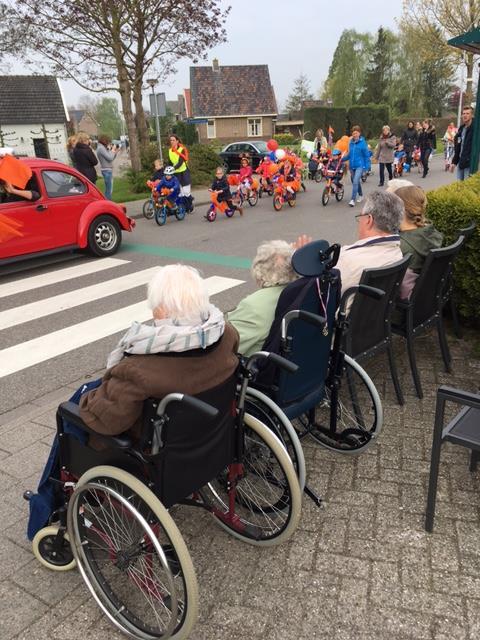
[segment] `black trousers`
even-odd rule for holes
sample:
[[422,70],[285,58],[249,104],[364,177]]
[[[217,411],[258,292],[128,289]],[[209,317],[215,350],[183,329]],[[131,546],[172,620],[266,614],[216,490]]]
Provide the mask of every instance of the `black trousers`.
[[385,175],[385,167],[387,170],[390,181],[393,177],[392,167],[392,163],[379,163],[380,169],[380,185],[382,185],[383,187]]
[[429,160],[432,150],[433,149],[428,148],[426,149],[422,149],[421,152],[421,160],[423,168],[423,177],[424,177],[428,174],[429,168]]

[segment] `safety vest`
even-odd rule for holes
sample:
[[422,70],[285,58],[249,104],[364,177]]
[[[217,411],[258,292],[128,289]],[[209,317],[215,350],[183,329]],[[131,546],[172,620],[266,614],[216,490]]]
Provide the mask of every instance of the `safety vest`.
[[180,173],[186,171],[188,167],[187,168],[188,156],[188,152],[186,148],[181,145],[177,146],[177,150],[169,149],[169,158],[172,165],[176,166],[179,161],[179,158],[183,160],[182,164],[177,168],[175,169],[175,173]]

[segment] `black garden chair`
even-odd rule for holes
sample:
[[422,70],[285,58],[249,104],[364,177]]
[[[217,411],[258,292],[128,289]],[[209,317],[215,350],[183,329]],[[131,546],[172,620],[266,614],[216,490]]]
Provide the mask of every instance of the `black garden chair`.
[[396,307],[400,313],[400,318],[392,323],[392,331],[406,339],[411,370],[417,396],[423,399],[423,393],[416,361],[414,341],[415,337],[426,329],[434,325],[437,329],[442,357],[447,372],[451,372],[451,359],[447,341],[443,319],[443,310],[445,303],[444,292],[453,261],[461,249],[465,241],[464,236],[460,236],[452,245],[442,248],[430,250],[421,273],[415,283],[410,299],[396,302]]
[[392,345],[391,318],[398,292],[412,255],[408,253],[403,259],[389,266],[364,270],[359,284],[371,286],[384,291],[386,295],[376,300],[366,296],[356,295],[353,302],[348,318],[349,322],[349,330],[346,334],[344,345],[345,352],[359,362],[363,361],[383,351],[387,352],[391,376],[398,402],[401,406],[405,403],[398,376]]

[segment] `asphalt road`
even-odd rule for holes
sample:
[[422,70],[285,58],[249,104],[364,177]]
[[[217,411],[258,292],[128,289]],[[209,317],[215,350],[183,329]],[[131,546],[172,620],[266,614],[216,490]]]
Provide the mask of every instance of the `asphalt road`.
[[[285,207],[280,213],[274,212],[271,198],[263,198],[254,209],[246,206],[243,218],[236,213],[232,220],[220,215],[213,224],[203,218],[207,206],[200,206],[182,222],[170,218],[164,227],[158,227],[154,221],[138,220],[134,233],[124,235],[123,246],[113,261],[107,262],[77,254],[26,262],[16,266],[16,271],[5,268],[0,277],[0,415],[23,406],[51,392],[98,374],[104,367],[108,353],[134,317],[143,320],[145,312],[141,304],[145,297],[145,285],[149,276],[147,269],[177,261],[195,265],[207,277],[215,294],[212,299],[224,311],[232,309],[242,297],[254,289],[249,273],[249,264],[259,243],[264,240],[280,238],[292,241],[301,233],[342,243],[355,241],[356,225],[354,215],[360,212],[361,204],[352,209],[348,205],[350,189],[347,183],[344,203],[331,200],[326,208],[321,205],[321,193],[324,185],[308,182],[306,193],[299,194],[296,208]],[[423,181],[417,173],[411,175],[411,180],[428,190],[455,179],[443,171],[441,158],[434,158],[430,175]],[[377,187],[377,175],[370,176],[364,187],[366,194]]]

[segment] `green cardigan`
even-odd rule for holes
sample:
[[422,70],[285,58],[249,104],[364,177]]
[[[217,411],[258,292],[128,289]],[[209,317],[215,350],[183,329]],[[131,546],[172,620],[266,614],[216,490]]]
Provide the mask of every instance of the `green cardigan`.
[[278,299],[285,286],[285,285],[270,287],[260,289],[243,299],[234,310],[228,313],[228,320],[237,330],[240,337],[239,352],[244,355],[248,356],[257,351],[261,350],[273,322],[276,307]]

